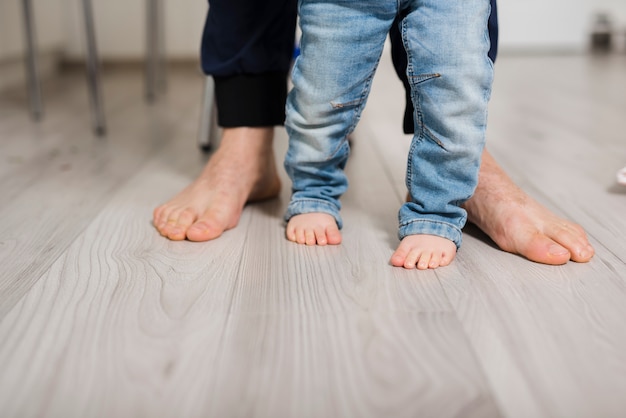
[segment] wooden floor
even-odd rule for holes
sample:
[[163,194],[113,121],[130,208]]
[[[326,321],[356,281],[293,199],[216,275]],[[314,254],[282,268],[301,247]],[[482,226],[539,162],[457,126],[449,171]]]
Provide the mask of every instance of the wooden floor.
[[[285,186],[280,199],[246,207],[239,226],[212,243],[170,242],[158,235],[151,225],[151,211],[190,182],[206,161],[196,145],[203,77],[194,69],[171,70],[167,95],[152,106],[144,104],[140,70],[105,70],[104,91],[110,133],[104,139],[92,137],[84,74],[79,72],[45,84],[46,119],[38,125],[30,122],[22,87],[0,94],[0,414],[3,418],[176,417],[594,417],[626,417],[626,188],[616,185],[615,174],[626,162],[626,56],[500,56],[489,117],[488,148],[521,188],[560,215],[583,225],[598,253],[592,262],[554,267],[536,264],[499,250],[475,228],[467,227],[463,246],[452,265],[435,271],[407,271],[387,265],[396,243],[396,212],[405,194],[403,175],[409,139],[400,132],[403,92],[385,56],[354,143],[347,171],[352,184],[344,199],[344,244],[332,247],[310,248],[286,242],[281,217],[289,198],[289,182],[281,170]],[[281,129],[276,142],[276,155],[282,161],[287,139]]]

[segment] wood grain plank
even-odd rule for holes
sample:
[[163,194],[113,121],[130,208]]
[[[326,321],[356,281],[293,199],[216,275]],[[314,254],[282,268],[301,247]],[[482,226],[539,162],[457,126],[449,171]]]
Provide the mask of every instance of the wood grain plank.
[[[177,146],[173,145],[162,157],[147,165],[113,197],[89,226],[55,262],[42,278],[36,282],[0,323],[0,369],[0,404],[6,416],[121,417],[153,417],[202,416],[194,405],[203,404],[207,395],[207,383],[221,365],[214,360],[221,348],[221,339],[239,266],[247,216],[243,216],[241,229],[225,233],[219,241],[203,244],[169,241],[159,235],[149,222],[152,208],[189,182],[190,176],[180,174],[181,164],[175,164]],[[184,170],[190,170],[188,158]]]
[[[621,417],[626,409],[626,330],[626,288],[624,192],[613,184],[614,166],[623,167],[624,93],[623,56],[598,60],[585,57],[501,57],[498,62],[488,146],[520,186],[552,210],[585,226],[598,252],[592,263],[543,267],[497,249],[479,230],[467,227],[463,247],[452,266],[435,271],[417,272],[389,267],[388,260],[398,242],[396,212],[405,195],[404,170],[409,138],[400,133],[403,93],[386,56],[383,60],[347,166],[350,188],[342,200],[345,225],[341,246],[305,247],[285,241],[282,215],[289,198],[289,182],[281,169],[284,188],[279,199],[247,206],[238,227],[210,243],[171,242],[159,236],[150,224],[152,209],[192,181],[207,159],[196,151],[195,139],[201,90],[189,76],[173,74],[166,104],[148,109],[129,89],[141,90],[138,74],[110,78],[111,102],[121,103],[110,123],[118,133],[99,143],[87,141],[88,127],[62,126],[80,99],[74,90],[53,119],[59,124],[39,131],[25,121],[3,124],[12,111],[0,114],[0,128],[33,139],[20,150],[12,137],[0,149],[24,152],[21,163],[0,169],[21,174],[22,189],[0,174],[0,189],[13,197],[0,205],[0,319],[0,409],[6,417],[175,417],[232,416],[251,417],[332,416]],[[278,130],[276,160],[282,161],[287,141],[283,130]]]
[[[625,335],[619,323],[624,314],[626,266],[624,262],[624,192],[613,186],[615,169],[623,164],[626,146],[620,133],[624,131],[624,90],[623,57],[597,61],[585,56],[563,57],[511,57],[504,56],[496,64],[496,82],[491,106],[488,147],[521,187],[556,213],[582,224],[589,233],[597,250],[596,258],[588,265],[569,264],[561,267],[540,266],[497,250],[481,232],[471,227],[466,228],[464,244],[453,266],[436,272],[459,317],[487,376],[497,402],[506,417],[549,417],[620,416],[626,406],[622,397],[625,387]],[[398,193],[404,193],[404,168],[399,163],[408,150],[408,141],[387,139],[400,129],[390,121],[403,111],[402,86],[394,80],[391,66],[382,58],[379,85],[375,83],[363,123],[378,141],[378,150]]]
[[484,391],[484,380],[476,373],[475,360],[470,350],[460,350],[466,343],[456,318],[449,313],[425,313],[372,310],[359,312],[298,315],[284,313],[262,314],[247,313],[231,316],[224,337],[224,348],[218,362],[222,365],[217,378],[216,389],[206,403],[212,416],[301,417],[335,416],[357,417],[399,416],[465,416],[488,417],[500,416],[489,394]]
[[[175,100],[161,102],[157,107],[149,108],[140,97],[116,118],[110,120],[111,135],[102,140],[95,140],[89,132],[89,126],[82,130],[83,135],[72,135],[65,138],[53,156],[38,153],[28,162],[13,171],[14,182],[3,183],[2,190],[13,198],[0,207],[0,291],[4,296],[0,302],[0,319],[4,316],[11,307],[92,220],[116,189],[120,187],[170,140],[183,115],[195,124],[196,114],[189,111],[198,108],[193,96],[187,93],[196,89],[193,79],[182,78],[182,83],[178,86],[181,93]],[[20,174],[29,179],[27,185],[19,180]],[[202,80],[197,77],[197,85]]]
[[[401,202],[394,193],[372,146],[364,136],[355,135],[354,151],[347,170],[352,186],[343,198],[344,238],[340,246],[312,247],[293,244],[285,239],[281,218],[289,196],[287,189],[280,200],[250,207],[251,219],[228,324],[224,336],[224,347],[219,362],[225,366],[217,379],[215,395],[207,401],[212,415],[257,416],[265,417],[314,416],[501,416],[472,350],[434,272],[408,271],[391,267],[388,260],[397,243],[397,211]],[[240,395],[242,391],[247,395],[243,403]]]
[[442,284],[454,304],[477,353],[506,416],[564,416],[583,417],[597,414],[603,416],[619,416],[625,405],[622,395],[626,382],[626,358],[623,354],[626,347],[626,335],[619,323],[623,317],[625,293],[614,272],[601,263],[555,267],[533,264],[512,255],[506,263],[501,263],[495,249],[469,245],[459,263],[465,271],[475,271],[461,280],[451,277],[450,270],[441,271]]

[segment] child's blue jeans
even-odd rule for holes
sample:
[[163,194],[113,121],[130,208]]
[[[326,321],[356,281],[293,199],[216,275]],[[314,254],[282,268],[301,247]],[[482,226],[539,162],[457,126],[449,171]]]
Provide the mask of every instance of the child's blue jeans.
[[487,26],[490,13],[490,0],[300,0],[301,54],[296,60],[292,74],[293,88],[288,97],[286,126],[290,139],[284,165],[293,183],[293,193],[285,218],[304,213],[321,212],[331,214],[342,227],[339,198],[348,187],[344,169],[349,153],[347,137],[355,128],[367,99],[372,81],[390,26],[398,14],[402,17],[400,31],[407,52],[408,64],[407,71],[414,108],[415,131],[408,158],[406,180],[411,199],[399,211],[399,239],[416,234],[438,235],[461,245],[461,229],[466,221],[466,213],[461,206],[475,191],[485,136],[488,104],[493,76],[493,64],[488,55],[490,44]]

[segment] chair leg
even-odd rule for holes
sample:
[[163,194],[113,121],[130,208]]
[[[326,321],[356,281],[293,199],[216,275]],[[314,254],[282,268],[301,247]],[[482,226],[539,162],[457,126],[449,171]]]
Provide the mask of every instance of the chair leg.
[[43,114],[43,107],[42,98],[36,47],[36,38],[32,4],[32,0],[22,0],[25,37],[27,50],[26,61],[27,76],[29,89],[29,98],[32,118],[36,121],[42,120]]
[[86,62],[89,93],[92,110],[92,118],[93,128],[96,135],[100,136],[106,134],[106,128],[103,105],[102,92],[100,81],[99,67],[92,7],[91,0],[83,0],[83,7],[85,27],[87,43],[87,58]]
[[157,9],[156,0],[146,0],[146,47],[145,70],[145,97],[148,102],[153,102],[156,97],[156,90],[157,46],[158,42],[157,37],[158,11]]
[[152,102],[156,99],[157,93],[165,90],[166,86],[165,61],[165,52],[164,15],[163,11],[164,7],[162,0],[146,0],[146,48],[145,71],[145,94],[147,102]]
[[217,123],[217,108],[214,95],[214,85],[212,77],[208,76],[205,79],[204,93],[200,118],[200,124],[198,136],[198,145],[203,151],[207,152],[218,145],[220,129]]
[[158,70],[156,80],[159,91],[163,93],[167,90],[167,68],[166,33],[164,1],[162,0],[158,0],[158,32],[157,36],[158,44]]

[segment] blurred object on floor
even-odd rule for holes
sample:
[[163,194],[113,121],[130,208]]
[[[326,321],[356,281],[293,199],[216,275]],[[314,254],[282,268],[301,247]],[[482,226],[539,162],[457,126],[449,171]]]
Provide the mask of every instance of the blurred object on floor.
[[619,184],[626,185],[626,166],[617,172],[617,180]]
[[597,12],[595,15],[591,30],[590,48],[592,52],[610,52],[613,48],[613,35],[614,27],[613,22],[609,14],[605,12]]

